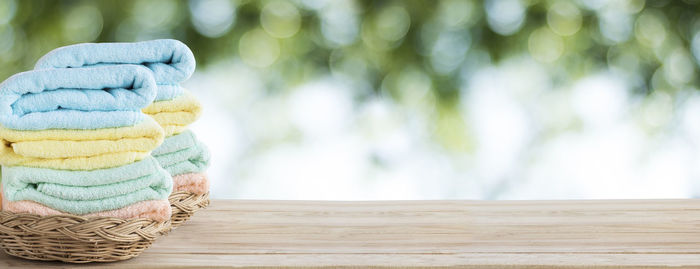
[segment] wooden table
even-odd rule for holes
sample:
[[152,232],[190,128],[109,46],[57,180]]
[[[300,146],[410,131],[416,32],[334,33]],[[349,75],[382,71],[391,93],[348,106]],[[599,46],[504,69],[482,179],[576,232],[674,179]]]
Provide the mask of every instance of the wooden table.
[[[700,268],[700,200],[544,201],[398,201],[376,202],[278,201],[214,200],[210,207],[196,214],[192,220],[158,241],[138,258],[123,262],[96,265],[102,267],[136,268],[213,267],[297,268],[305,267],[346,268],[417,267],[504,268],[652,268],[670,266],[685,268]],[[64,264],[27,261],[0,254],[0,268],[68,267]]]

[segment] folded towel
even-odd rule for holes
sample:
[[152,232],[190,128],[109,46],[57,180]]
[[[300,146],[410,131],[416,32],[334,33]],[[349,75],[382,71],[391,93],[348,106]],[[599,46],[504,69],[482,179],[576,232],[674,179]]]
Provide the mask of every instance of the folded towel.
[[189,173],[173,176],[173,192],[179,191],[183,191],[191,193],[200,194],[204,194],[209,192],[209,188],[210,184],[207,175],[204,173]]
[[164,136],[162,129],[156,121],[150,117],[145,117],[143,121],[135,125],[131,126],[109,128],[77,130],[65,129],[31,130],[15,130],[6,128],[0,125],[0,137],[8,141],[19,142],[50,140],[63,141],[77,141],[98,140],[102,139],[109,140],[114,140],[128,138],[148,137],[155,138]]
[[81,215],[97,212],[117,209],[141,201],[167,199],[172,190],[172,179],[168,173],[162,169],[154,158],[149,157],[141,161],[126,165],[113,168],[87,171],[75,171],[25,167],[19,166],[3,167],[2,175],[3,195],[10,201],[31,200],[60,211]]
[[159,84],[157,88],[157,93],[156,97],[153,101],[160,101],[171,100],[180,96],[183,94],[185,90],[179,84],[175,85],[167,85]]
[[87,157],[111,153],[133,152],[138,153],[148,152],[159,146],[164,138],[163,130],[157,122],[148,116],[144,121],[134,126],[85,130],[75,130],[55,129],[35,131],[21,131],[9,129],[0,126],[0,138],[5,142],[3,146],[8,148],[7,151],[12,151],[17,155],[29,158],[53,159],[60,158]]
[[183,132],[189,124],[193,123],[200,115],[201,111],[201,105],[197,99],[188,91],[184,91],[182,95],[174,99],[165,101],[158,101],[143,109],[142,111],[152,117],[163,127],[166,137]]
[[99,65],[132,64],[142,65],[150,69],[159,87],[156,100],[168,100],[181,95],[181,88],[177,85],[190,77],[195,70],[195,59],[189,48],[180,41],[167,39],[129,43],[90,43],[78,44],[55,49],[44,56],[37,62],[35,69],[57,68],[94,66]]
[[129,126],[139,123],[146,117],[140,110],[153,101],[156,93],[156,86],[152,76],[148,69],[134,65],[123,65],[87,68],[35,70],[16,74],[0,84],[0,124],[7,128],[21,130],[65,129],[92,129]]
[[[145,218],[160,222],[170,220],[172,212],[170,204],[168,200],[150,200],[135,203],[115,210],[103,211],[81,215],[85,217],[112,217],[126,219]],[[3,198],[2,202],[4,210],[16,213],[26,213],[44,216],[67,214],[69,213],[59,211],[41,204],[27,200],[13,202]]]
[[176,135],[166,138],[161,146],[156,149],[152,152],[152,156],[156,158],[162,167],[173,176],[189,173],[198,173],[204,171],[208,165],[209,159],[209,151],[203,143],[199,142],[191,131],[188,130]]
[[[120,166],[132,163],[143,159],[150,156],[150,152],[130,152],[110,153],[86,157],[59,158],[51,159],[47,159],[27,157],[14,153],[11,147],[0,147],[0,163],[4,166],[22,166],[40,168],[45,168],[71,170],[87,170],[102,169]],[[9,142],[0,140],[1,143],[6,145]]]

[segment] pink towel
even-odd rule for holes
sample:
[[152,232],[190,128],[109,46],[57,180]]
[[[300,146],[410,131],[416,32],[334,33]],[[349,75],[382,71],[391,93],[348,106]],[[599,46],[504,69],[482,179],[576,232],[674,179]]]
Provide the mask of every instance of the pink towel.
[[209,186],[210,184],[206,173],[189,173],[173,176],[173,192],[178,191],[184,191],[197,194],[204,194],[209,192]]
[[[150,200],[140,202],[118,209],[87,214],[82,216],[89,217],[97,216],[104,217],[113,217],[125,219],[138,218],[146,218],[160,222],[165,221],[170,219],[172,213],[170,204],[168,200]],[[45,216],[63,214],[67,214],[51,208],[33,201],[26,200],[20,201],[8,201],[2,194],[2,190],[0,187],[0,196],[2,196],[2,206],[0,209],[16,213],[27,213]]]

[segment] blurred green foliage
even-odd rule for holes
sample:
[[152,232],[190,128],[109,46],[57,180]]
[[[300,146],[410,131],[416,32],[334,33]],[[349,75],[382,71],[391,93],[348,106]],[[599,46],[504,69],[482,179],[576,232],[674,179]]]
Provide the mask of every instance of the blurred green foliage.
[[[0,79],[30,68],[40,56],[57,47],[80,42],[132,41],[159,38],[176,38],[188,44],[195,53],[200,70],[217,61],[240,57],[248,64],[280,74],[284,83],[269,88],[273,90],[283,89],[327,73],[338,73],[368,85],[367,95],[381,90],[395,97],[400,89],[392,88],[387,78],[409,69],[428,76],[431,91],[439,102],[449,103],[455,100],[465,74],[476,67],[488,65],[507,58],[529,53],[552,69],[556,81],[567,81],[615,64],[637,76],[640,81],[634,91],[643,95],[657,89],[672,92],[677,88],[698,85],[691,41],[700,28],[699,1],[640,1],[630,0],[608,1],[450,1],[236,1],[102,0],[98,1],[0,0],[0,35]],[[691,68],[691,78],[655,80],[654,74],[668,61],[680,61]],[[517,28],[519,12],[522,8],[524,12]],[[682,59],[669,59],[677,54]]]
[[[698,64],[700,62],[700,0],[0,0],[0,80],[32,68],[37,59],[54,48],[81,42],[128,42],[169,37],[186,42],[197,58],[198,72],[216,73],[219,86],[212,96],[230,110],[210,119],[230,119],[250,141],[240,139],[229,144],[244,145],[232,150],[214,143],[236,139],[232,128],[211,140],[218,157],[235,156],[221,161],[225,167],[211,178],[230,178],[232,174],[255,180],[273,170],[281,174],[269,177],[286,181],[296,168],[311,163],[307,169],[317,170],[316,164],[304,155],[328,146],[325,143],[304,153],[287,154],[287,147],[277,151],[273,148],[284,140],[301,140],[305,125],[308,133],[329,127],[315,121],[319,114],[343,110],[319,122],[343,122],[351,127],[336,129],[367,134],[362,143],[335,138],[342,145],[405,144],[406,150],[370,150],[379,175],[386,171],[410,171],[423,190],[442,184],[457,194],[459,184],[482,177],[479,187],[487,190],[482,198],[500,197],[499,190],[520,189],[521,176],[536,182],[551,175],[551,182],[535,184],[532,191],[575,189],[596,178],[601,186],[624,177],[619,175],[626,168],[629,181],[637,183],[641,175],[663,175],[658,183],[675,177],[687,167],[689,180],[698,174],[680,158],[698,152],[688,144],[670,140],[666,144],[657,139],[668,133],[674,139],[697,137],[697,103],[681,104],[699,88]],[[297,92],[303,97],[315,96],[295,86],[332,75],[332,83],[347,82],[353,93],[288,105]],[[318,181],[307,181],[305,172],[298,182],[325,182],[327,178],[338,179],[337,171],[362,171],[370,166],[356,160],[362,158],[331,158],[326,173],[310,173],[319,177]],[[268,91],[258,95],[263,97],[234,104],[241,95],[231,94],[236,88],[255,84],[249,91]],[[338,108],[346,96],[363,109]],[[232,86],[245,75],[261,82]],[[311,107],[292,116],[288,107]],[[331,153],[312,160],[342,156],[331,147]],[[443,165],[455,164],[452,176],[436,172],[450,171]],[[237,79],[225,80],[227,73],[241,71]],[[349,182],[366,174],[346,173]],[[612,86],[604,84],[611,81],[597,74],[613,75]],[[219,122],[210,126],[211,134],[220,130]],[[461,191],[478,189],[468,184]],[[396,191],[393,184],[386,184],[390,192]],[[603,130],[613,129],[610,139]],[[568,166],[568,162],[576,162],[582,166]]]

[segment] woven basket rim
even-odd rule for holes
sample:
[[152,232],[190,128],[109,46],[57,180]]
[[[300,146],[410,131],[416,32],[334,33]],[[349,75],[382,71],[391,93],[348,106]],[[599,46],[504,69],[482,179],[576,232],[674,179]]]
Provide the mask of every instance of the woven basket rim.
[[75,215],[66,213],[49,215],[44,216],[36,214],[31,213],[27,213],[13,212],[5,210],[0,210],[0,213],[5,213],[15,215],[20,215],[37,216],[41,218],[45,218],[66,217],[76,219],[81,219],[85,221],[92,221],[106,219],[112,220],[127,221],[143,221],[154,222],[158,223],[159,222],[148,218],[132,218],[126,219],[114,217],[106,216],[87,216]]
[[87,217],[69,214],[43,216],[29,213],[18,213],[0,210],[0,247],[9,255],[32,260],[59,261],[72,263],[109,262],[129,259],[137,256],[152,244],[163,231],[170,228],[170,221],[161,222],[146,218],[123,219],[114,217],[96,216]]
[[197,211],[208,206],[210,202],[209,196],[209,192],[203,194],[199,194],[183,191],[175,191],[169,197],[169,201],[171,205],[172,212],[171,223],[171,228],[175,228],[191,218]]

